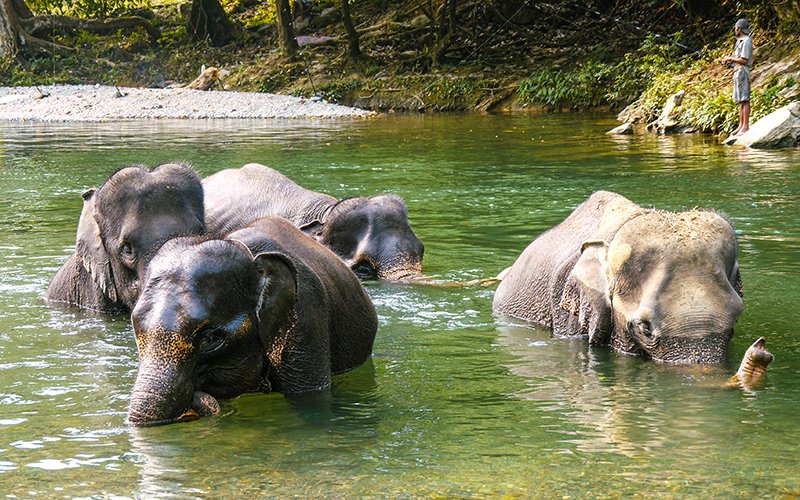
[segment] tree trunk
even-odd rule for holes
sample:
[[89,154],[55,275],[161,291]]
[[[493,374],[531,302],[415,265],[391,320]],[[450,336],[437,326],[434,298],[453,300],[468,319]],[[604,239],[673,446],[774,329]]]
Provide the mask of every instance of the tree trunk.
[[18,14],[11,0],[0,0],[0,61],[7,61],[15,58],[19,50],[19,46],[22,28],[20,27]]
[[32,47],[46,53],[71,54],[76,53],[76,49],[51,42],[39,37],[53,30],[75,30],[80,29],[93,32],[102,32],[120,29],[131,29],[140,27],[146,30],[154,44],[160,36],[160,31],[143,18],[134,16],[130,17],[103,19],[83,19],[61,16],[33,16],[24,0],[0,0],[0,60],[14,60],[19,59],[20,50],[26,46]]
[[292,15],[289,0],[276,0],[276,8],[280,37],[281,49],[284,55],[288,57],[293,57],[299,50],[299,46],[294,33]]
[[231,21],[224,9],[218,0],[193,0],[192,3],[188,25],[188,32],[191,40],[196,41],[201,41],[208,40],[212,46],[222,46],[238,38],[240,34],[238,27]]
[[350,12],[349,0],[341,0],[342,21],[347,34],[348,44],[348,56],[354,60],[360,59],[362,55],[359,43],[359,35],[353,24]]

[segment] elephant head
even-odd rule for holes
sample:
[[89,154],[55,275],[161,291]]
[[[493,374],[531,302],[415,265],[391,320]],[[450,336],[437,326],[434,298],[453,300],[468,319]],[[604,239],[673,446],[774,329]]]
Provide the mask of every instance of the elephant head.
[[[142,166],[133,166],[121,169],[110,177],[94,194],[94,219],[99,230],[99,238],[106,255],[90,255],[88,259],[108,260],[111,275],[106,280],[113,280],[121,302],[130,309],[135,304],[139,290],[139,277],[143,272],[152,253],[165,241],[175,236],[201,233],[204,229],[204,217],[202,183],[195,172],[187,166],[176,164],[163,164],[150,171]],[[92,244],[99,249],[96,241]]]
[[672,363],[721,363],[725,361],[735,322],[743,309],[735,232],[729,220],[713,211],[695,211],[676,213],[646,211],[627,222],[618,230],[610,241],[588,241],[583,244],[582,252],[571,274],[579,283],[584,297],[601,316],[608,315],[612,323],[596,331],[590,341],[599,344],[610,342],[616,351]]
[[117,171],[99,189],[91,189],[82,194],[84,203],[78,226],[75,254],[58,270],[46,293],[47,299],[107,311],[133,308],[139,293],[139,277],[143,273],[151,255],[165,241],[175,236],[202,233],[204,229],[204,214],[202,184],[196,173],[188,166],[176,164],[162,164],[151,171],[143,166],[130,166]]
[[230,398],[267,387],[268,361],[265,346],[277,332],[286,331],[294,316],[297,297],[296,271],[288,258],[278,253],[263,253],[253,256],[248,248],[238,241],[186,237],[173,239],[162,246],[148,267],[142,294],[132,313],[132,318],[140,360],[140,365],[130,401],[128,423],[136,426],[155,425],[174,422],[218,411],[217,398]]
[[342,200],[336,204],[322,221],[315,221],[300,228],[306,233],[312,235],[342,258],[360,279],[381,279],[394,280],[421,275],[424,247],[412,230],[409,224],[407,209],[402,199],[394,195],[380,195],[367,198],[351,198]]

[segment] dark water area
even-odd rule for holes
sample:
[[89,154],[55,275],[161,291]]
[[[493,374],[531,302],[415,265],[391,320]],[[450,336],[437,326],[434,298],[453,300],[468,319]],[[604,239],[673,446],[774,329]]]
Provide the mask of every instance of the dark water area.
[[[760,152],[726,148],[710,137],[605,136],[615,122],[611,117],[517,115],[388,116],[366,121],[142,121],[108,124],[0,124],[0,492],[19,497],[241,497],[254,495],[316,497],[644,497],[793,498],[800,496],[800,312],[800,151]],[[203,175],[254,161],[275,167],[305,187],[342,197],[394,192],[406,200],[414,230],[426,246],[425,271],[445,281],[492,277],[510,264],[534,237],[562,220],[595,189],[613,190],[644,206],[675,210],[706,206],[727,212],[736,224],[746,300],[725,367],[676,367],[629,358],[577,341],[554,339],[545,331],[492,315],[493,287],[454,288],[371,282],[366,285],[379,313],[380,326],[371,363],[336,379],[333,390],[309,404],[296,404],[280,395],[246,395],[222,404],[222,415],[184,424],[134,430],[123,423],[138,361],[132,329],[126,316],[105,317],[81,310],[49,306],[41,299],[48,282],[73,249],[83,190],[100,185],[115,169],[130,163],[154,164],[174,160],[190,162]],[[764,388],[748,392],[721,388],[750,343],[761,335],[775,356]]]

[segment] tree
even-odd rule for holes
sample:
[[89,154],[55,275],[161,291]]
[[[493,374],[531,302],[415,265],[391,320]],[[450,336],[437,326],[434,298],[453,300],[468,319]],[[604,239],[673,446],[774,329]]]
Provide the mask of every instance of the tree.
[[342,21],[347,34],[348,44],[348,56],[352,59],[359,59],[362,55],[359,44],[359,35],[353,24],[350,12],[349,0],[341,0]]
[[85,19],[63,16],[46,15],[34,16],[24,0],[0,0],[0,60],[19,60],[22,47],[28,47],[46,53],[72,54],[78,50],[58,44],[45,39],[46,34],[55,30],[82,30],[94,32],[106,32],[110,30],[144,28],[149,35],[152,43],[156,42],[160,36],[160,32],[145,19],[137,16],[103,19]]
[[284,55],[288,57],[293,57],[299,50],[299,45],[295,36],[293,26],[293,19],[289,0],[275,0],[275,4],[276,8],[280,38],[281,49]]
[[188,31],[190,38],[194,41],[201,41],[208,40],[212,46],[222,46],[238,38],[241,33],[237,25],[233,23],[218,0],[193,0],[192,2],[188,26]]

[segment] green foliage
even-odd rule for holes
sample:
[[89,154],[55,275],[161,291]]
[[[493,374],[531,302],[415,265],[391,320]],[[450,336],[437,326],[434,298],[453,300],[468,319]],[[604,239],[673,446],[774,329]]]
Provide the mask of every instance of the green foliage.
[[683,57],[685,50],[678,45],[684,34],[679,32],[670,36],[667,41],[655,35],[649,35],[636,51],[625,54],[621,60],[615,64],[601,62],[609,57],[598,52],[582,65],[574,69],[566,70],[552,66],[538,71],[522,82],[518,91],[518,96],[522,102],[543,104],[552,110],[562,108],[584,109],[607,104],[617,106],[629,103],[640,97],[643,92],[647,92],[646,101],[648,107],[655,108],[662,105],[668,93],[674,92],[674,87],[666,84],[670,76],[683,71],[687,66],[687,58]]
[[582,109],[599,106],[605,102],[605,89],[610,82],[612,69],[609,65],[593,61],[589,61],[575,70],[563,71],[553,67],[545,68],[533,74],[529,78],[522,82],[518,90],[518,97],[522,102],[543,104],[549,109],[553,110],[568,107],[576,109]]
[[[277,13],[275,9],[275,2],[272,0],[265,2],[259,2],[254,6],[232,16],[245,27],[254,27],[266,24],[277,24]],[[229,10],[226,5],[226,10]]]
[[33,12],[40,14],[49,14],[71,16],[86,18],[104,18],[122,12],[127,12],[139,9],[150,9],[152,5],[151,0],[28,0],[27,3]]
[[642,43],[637,51],[625,54],[622,61],[615,65],[612,72],[614,76],[606,94],[606,100],[613,104],[627,104],[639,97],[646,90],[650,92],[649,98],[660,100],[663,105],[664,91],[670,90],[659,83],[686,69],[689,60],[683,54],[684,50],[678,44],[684,36],[680,31],[671,35],[667,43],[662,42],[663,37],[648,35]]
[[356,80],[348,80],[346,81],[335,81],[324,84],[317,87],[317,94],[327,100],[334,102],[341,102],[343,98],[349,97],[361,87],[360,83]]
[[468,101],[473,94],[483,86],[482,80],[475,78],[458,78],[443,76],[435,79],[424,88],[426,95],[436,101],[454,102],[455,101]]

